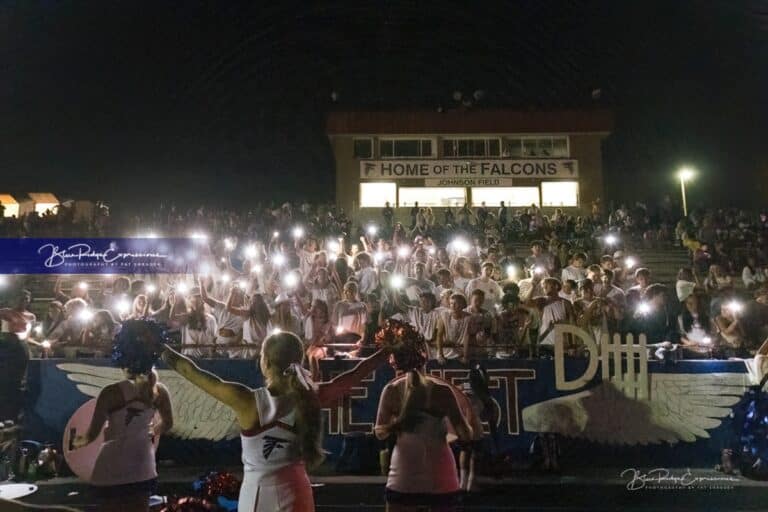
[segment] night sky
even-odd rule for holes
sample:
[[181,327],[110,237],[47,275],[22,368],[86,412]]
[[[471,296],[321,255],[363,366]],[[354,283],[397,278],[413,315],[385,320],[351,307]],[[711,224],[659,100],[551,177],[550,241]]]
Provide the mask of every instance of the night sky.
[[333,199],[333,160],[324,130],[324,114],[332,109],[453,108],[452,91],[486,92],[475,108],[613,108],[617,129],[604,146],[607,197],[642,200],[667,191],[678,192],[671,172],[682,163],[695,166],[701,174],[690,190],[692,202],[755,206],[768,191],[768,4],[754,1],[532,1],[524,2],[378,1],[324,2],[322,7],[308,7],[306,2],[41,1],[0,1],[0,191],[52,191],[66,197],[153,202],[168,197],[182,204],[206,198],[216,203],[314,197]]

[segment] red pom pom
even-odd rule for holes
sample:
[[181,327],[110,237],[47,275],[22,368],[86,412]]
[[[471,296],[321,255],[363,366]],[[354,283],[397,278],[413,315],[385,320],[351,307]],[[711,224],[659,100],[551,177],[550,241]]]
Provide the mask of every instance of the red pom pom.
[[427,350],[426,343],[423,337],[411,324],[391,319],[386,321],[385,326],[380,328],[375,335],[375,343],[380,348],[387,348],[392,351],[396,369],[404,371],[409,371],[413,369],[421,368],[427,362]]
[[217,512],[222,509],[220,507],[203,498],[185,496],[183,497],[174,498],[167,503],[165,507],[161,509],[161,512]]
[[241,485],[241,483],[235,475],[229,472],[215,472],[209,474],[204,481],[199,494],[204,498],[215,502],[220,495],[230,500],[238,498]]

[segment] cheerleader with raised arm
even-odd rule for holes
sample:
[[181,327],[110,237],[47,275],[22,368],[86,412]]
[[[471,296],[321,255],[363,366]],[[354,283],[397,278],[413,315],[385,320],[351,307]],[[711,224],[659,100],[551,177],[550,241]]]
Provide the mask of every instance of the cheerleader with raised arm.
[[234,410],[241,430],[242,454],[244,473],[238,504],[239,512],[305,512],[314,510],[314,502],[307,470],[319,464],[323,457],[321,447],[322,435],[320,409],[335,404],[342,395],[377,368],[385,360],[383,350],[362,361],[353,369],[328,382],[314,384],[309,373],[302,366],[305,353],[301,340],[291,332],[280,332],[267,337],[262,346],[259,364],[265,383],[264,387],[252,389],[240,383],[228,382],[198,367],[192,360],[167,347],[162,358],[175,370],[198,387]]

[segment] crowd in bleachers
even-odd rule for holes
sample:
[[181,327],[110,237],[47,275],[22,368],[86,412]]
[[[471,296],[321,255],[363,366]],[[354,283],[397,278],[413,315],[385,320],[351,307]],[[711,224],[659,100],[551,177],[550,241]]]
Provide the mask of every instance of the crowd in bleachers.
[[[504,206],[444,209],[442,223],[428,207],[396,211],[385,206],[378,220],[354,226],[342,210],[329,205],[292,204],[241,211],[201,208],[186,211],[165,205],[151,213],[138,213],[113,224],[106,208],[98,211],[86,234],[117,233],[134,236],[200,236],[208,250],[195,272],[187,275],[99,276],[95,287],[84,281],[59,280],[43,293],[51,298],[39,323],[28,310],[31,297],[22,292],[3,314],[20,313],[28,321],[27,337],[37,354],[68,357],[106,355],[122,320],[148,317],[165,324],[186,353],[198,357],[254,357],[263,339],[276,329],[294,332],[304,338],[312,366],[322,357],[355,356],[373,343],[373,333],[387,318],[402,318],[414,324],[429,342],[432,357],[440,361],[455,358],[465,362],[483,358],[549,357],[554,341],[554,324],[577,324],[598,340],[603,333],[645,333],[648,342],[678,357],[745,357],[761,349],[768,317],[766,217],[735,210],[697,211],[677,222],[672,203],[663,202],[652,211],[642,204],[612,209],[607,216],[596,203],[588,215],[574,216],[555,209],[549,216],[536,206],[515,211]],[[633,248],[661,243],[686,247],[691,253],[691,267],[681,269],[676,283],[655,283],[653,272],[633,255]],[[37,229],[64,235],[61,212],[25,226],[22,235],[35,235]],[[577,357],[583,349],[576,339],[566,349]],[[20,277],[17,288],[29,287],[34,277]],[[528,239],[525,254],[515,250]]]

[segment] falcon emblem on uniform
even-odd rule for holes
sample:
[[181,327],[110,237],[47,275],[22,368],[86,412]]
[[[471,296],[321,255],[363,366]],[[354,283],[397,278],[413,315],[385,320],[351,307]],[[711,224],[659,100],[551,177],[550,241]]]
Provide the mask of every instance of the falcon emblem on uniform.
[[273,451],[277,448],[284,448],[289,441],[285,439],[280,438],[267,435],[268,436],[264,436],[264,445],[262,451],[264,458],[268,460]]

